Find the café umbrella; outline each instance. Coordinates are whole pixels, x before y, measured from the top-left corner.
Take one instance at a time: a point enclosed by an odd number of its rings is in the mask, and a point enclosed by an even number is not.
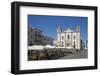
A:
[[[31,46],[28,46],[28,50],[43,50],[44,46],[40,45],[35,45]]]
[[[45,46],[43,47],[45,48],[55,48],[55,46],[47,45]]]

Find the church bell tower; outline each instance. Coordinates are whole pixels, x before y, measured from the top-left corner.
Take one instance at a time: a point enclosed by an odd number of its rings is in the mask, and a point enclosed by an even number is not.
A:
[[[62,32],[60,25],[59,27],[58,25],[57,32],[58,33]]]
[[[76,29],[76,32],[80,32],[80,26],[78,25]]]

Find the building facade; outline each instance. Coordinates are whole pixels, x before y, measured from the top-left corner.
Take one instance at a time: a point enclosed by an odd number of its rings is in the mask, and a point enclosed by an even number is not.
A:
[[[42,38],[42,44],[45,45],[53,45],[53,38],[51,38],[47,36],[43,35]]]
[[[33,27],[28,26],[28,46],[37,45],[53,45],[53,38],[51,38],[47,36],[43,35],[41,30],[36,28],[31,28]]]
[[[59,48],[63,48],[72,49],[80,49],[81,48],[80,44],[81,46],[80,33],[80,29],[79,25],[76,29],[76,31],[73,31],[69,28],[63,31],[62,32],[62,28],[59,26],[57,29],[57,38],[54,42],[54,45]]]

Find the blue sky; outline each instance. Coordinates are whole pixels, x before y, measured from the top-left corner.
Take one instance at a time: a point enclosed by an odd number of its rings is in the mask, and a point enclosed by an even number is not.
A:
[[[47,36],[51,37],[55,39],[57,34],[57,30],[56,32],[58,26],[59,26],[63,29],[61,30],[67,30],[65,29],[69,28],[75,31],[77,26],[79,25],[80,27],[81,34],[82,40],[86,41],[88,38],[88,18],[87,17],[83,17],[71,16],[57,16],[43,15],[28,15],[28,25],[35,28],[38,28],[43,31],[43,34]]]

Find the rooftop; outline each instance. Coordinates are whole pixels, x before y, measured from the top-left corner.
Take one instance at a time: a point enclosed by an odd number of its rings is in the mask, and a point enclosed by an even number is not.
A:
[[[73,32],[73,30],[72,30],[69,28],[68,28],[63,32]]]

